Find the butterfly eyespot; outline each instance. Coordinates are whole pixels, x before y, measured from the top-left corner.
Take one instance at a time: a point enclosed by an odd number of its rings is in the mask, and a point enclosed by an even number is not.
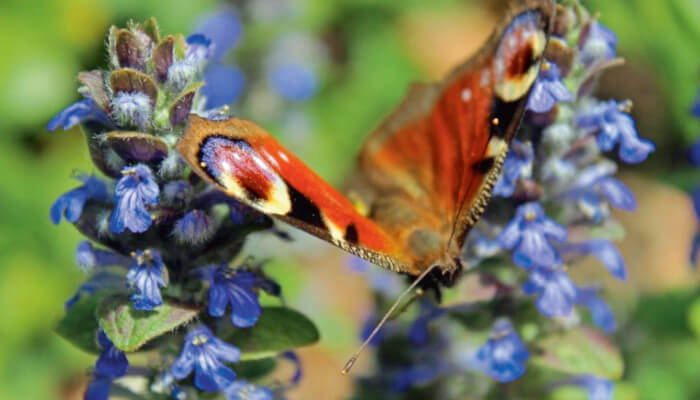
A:
[[[495,91],[501,100],[508,102],[515,101],[526,95],[537,77],[546,43],[546,34],[539,26],[540,15],[533,12],[526,12],[515,18],[513,22],[506,30],[496,53],[493,67],[495,76]]]
[[[209,177],[217,183],[228,193],[238,198],[245,199],[251,206],[264,213],[280,214],[284,215],[290,211],[292,206],[287,185],[283,178],[279,176],[266,160],[244,140],[236,139],[215,135],[211,135],[203,140],[200,149],[200,160],[199,165]]]

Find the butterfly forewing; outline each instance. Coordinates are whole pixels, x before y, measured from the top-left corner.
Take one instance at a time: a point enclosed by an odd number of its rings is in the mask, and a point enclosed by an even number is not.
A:
[[[360,154],[361,172],[374,190],[369,201],[383,206],[371,216],[393,236],[404,239],[405,251],[421,270],[439,261],[435,256],[456,256],[470,227],[476,222],[483,211],[510,143],[522,118],[529,91],[539,71],[548,35],[552,8],[549,1],[530,1],[510,12],[507,24],[498,28],[490,40],[478,54],[450,74],[442,83],[431,85],[414,85],[400,106],[369,138]],[[386,208],[395,208],[394,214],[403,215],[414,213],[421,218],[402,224],[395,224]],[[396,199],[389,207],[386,198]],[[426,237],[430,245],[426,247]]]

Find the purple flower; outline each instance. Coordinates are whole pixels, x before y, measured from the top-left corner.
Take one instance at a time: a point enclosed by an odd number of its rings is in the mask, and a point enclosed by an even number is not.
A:
[[[318,88],[318,83],[316,77],[310,67],[302,64],[291,62],[288,62],[273,66],[268,75],[268,82],[271,88],[277,92],[283,97],[289,100],[296,101],[304,101],[310,99],[316,92]]]
[[[524,268],[543,267],[553,267],[561,264],[561,259],[555,249],[549,241],[553,240],[563,242],[568,236],[566,228],[556,223],[545,215],[540,203],[530,202],[517,207],[515,218],[498,234],[497,240],[504,249],[515,249],[512,262]]]
[[[200,269],[200,274],[210,283],[209,296],[209,314],[216,317],[223,316],[229,304],[231,305],[231,321],[233,325],[240,328],[253,326],[257,321],[261,313],[261,307],[259,303],[256,289],[259,283],[259,278],[254,272],[234,270],[225,264],[218,266],[211,266]]]
[[[478,368],[499,382],[509,382],[517,379],[525,373],[525,363],[529,358],[529,352],[519,336],[513,329],[511,323],[506,319],[500,319],[494,325],[491,336],[484,345],[477,350],[476,357],[476,364]]]
[[[172,365],[171,372],[175,379],[181,380],[187,377],[194,368],[195,374],[194,382],[196,387],[204,391],[218,391],[224,389],[234,382],[237,374],[221,362],[237,362],[240,357],[239,349],[216,338],[206,326],[200,325],[193,329],[187,334],[182,352]]]
[[[594,239],[578,243],[568,243],[562,247],[562,251],[567,255],[574,255],[587,254],[592,255],[599,259],[615,278],[625,280],[627,276],[624,259],[619,251],[616,247],[610,240],[600,239]]]
[[[542,314],[548,317],[569,316],[572,311],[577,298],[577,288],[573,282],[562,268],[538,268],[532,270],[528,281],[523,284],[522,289],[526,295],[537,295],[536,306]]]
[[[589,288],[579,288],[576,303],[588,308],[591,314],[593,322],[609,335],[616,330],[616,322],[612,311],[604,300],[599,297],[600,288],[591,287]]]
[[[176,221],[173,231],[173,234],[177,242],[185,244],[199,245],[209,240],[215,232],[216,224],[206,211],[195,209],[186,213],[183,217]]]
[[[517,140],[513,140],[510,150],[503,165],[502,172],[493,190],[493,194],[502,197],[511,197],[515,191],[517,185],[517,181],[522,178],[526,179],[531,177],[532,171],[532,165],[534,158],[534,150],[531,142],[521,142]]]
[[[96,177],[90,175],[88,176],[80,176],[76,178],[84,183],[83,185],[68,192],[59,197],[52,205],[50,211],[50,216],[51,220],[54,224],[58,224],[64,215],[67,221],[73,223],[78,221],[82,213],[85,203],[90,200],[106,201],[108,197],[106,185]]]
[[[589,65],[596,61],[613,59],[616,55],[616,47],[618,43],[618,39],[614,32],[597,21],[594,21],[584,28],[579,40],[579,57],[584,64]]]
[[[545,113],[553,109],[557,102],[568,102],[574,99],[573,95],[564,85],[561,79],[560,71],[557,65],[551,62],[545,60],[543,64],[538,77],[534,84],[527,103],[527,109],[537,113]]]
[[[606,102],[602,102],[580,113],[576,120],[577,125],[587,133],[597,134],[597,143],[602,151],[611,151],[619,141],[619,155],[622,160],[628,163],[638,163],[644,161],[655,148],[654,144],[649,140],[639,138],[634,121],[630,115],[623,111],[627,106],[612,100]]]
[[[692,107],[691,112],[695,117],[700,118],[700,94],[699,94],[696,99],[694,104]]]
[[[64,131],[70,129],[80,123],[90,121],[95,121],[107,126],[111,126],[111,122],[105,113],[93,100],[88,98],[77,102],[70,105],[64,109],[50,120],[47,125],[47,131],[53,131],[61,127]]]
[[[110,231],[116,233],[120,233],[127,229],[135,233],[141,233],[146,231],[150,227],[152,220],[149,212],[146,206],[155,206],[158,202],[159,192],[159,188],[151,171],[145,164],[137,164],[136,166],[124,168],[121,172],[123,176],[119,180],[116,184],[114,196],[116,204],[115,208],[112,213],[109,226]]]
[[[142,252],[138,251],[134,252],[132,256],[134,261],[128,271],[126,276],[130,286],[137,290],[131,297],[135,309],[149,311],[158,306],[163,304],[160,288],[166,286],[167,271],[160,255],[156,250],[146,250]]]
[[[86,272],[90,272],[96,268],[111,266],[128,266],[131,262],[130,258],[108,250],[95,249],[90,242],[86,240],[79,243],[76,249],[75,255],[77,263],[82,270]]]
[[[237,379],[230,384],[223,390],[227,400],[272,400],[274,397],[274,393],[269,389],[265,387],[254,385],[242,379]]]

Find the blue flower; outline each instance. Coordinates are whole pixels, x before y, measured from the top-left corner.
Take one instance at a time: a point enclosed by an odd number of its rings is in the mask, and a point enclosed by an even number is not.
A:
[[[207,17],[198,27],[195,34],[188,37],[188,44],[194,41],[194,37],[202,35],[213,42],[213,48],[209,59],[216,61],[220,59],[237,43],[241,36],[242,32],[242,26],[237,12],[233,8],[227,7]]]
[[[195,374],[194,383],[198,389],[212,392],[222,390],[234,382],[237,374],[221,362],[237,362],[240,357],[239,349],[216,338],[206,326],[200,325],[193,329],[187,334],[181,355],[172,363],[171,372],[175,379],[181,380],[187,377],[194,368]]]
[[[400,370],[393,375],[391,380],[392,384],[392,389],[396,392],[401,393],[414,386],[420,386],[429,384],[434,381],[444,373],[444,369],[431,364],[423,365],[417,364]]]
[[[254,385],[242,379],[237,379],[229,385],[223,390],[227,400],[272,400],[274,397],[274,393],[269,389],[265,387]]]
[[[589,65],[596,61],[613,59],[616,55],[616,47],[618,43],[618,39],[614,32],[597,21],[594,21],[585,27],[580,37],[579,42],[579,57],[584,64]]]
[[[54,131],[60,127],[64,130],[68,130],[80,123],[90,121],[95,121],[107,126],[111,126],[111,122],[105,113],[93,100],[88,98],[77,102],[70,105],[64,109],[50,120],[47,125],[47,131]]]
[[[515,249],[512,262],[524,268],[541,267],[553,267],[561,264],[561,259],[549,240],[563,242],[568,236],[566,228],[556,223],[545,215],[541,206],[537,203],[532,202],[521,205],[517,208],[515,217],[498,235],[497,240],[504,249]]]
[[[83,271],[90,272],[96,268],[99,268],[109,266],[128,266],[131,262],[130,258],[108,250],[95,249],[92,245],[90,241],[81,241],[77,247],[75,252],[76,262]]]
[[[102,351],[96,362],[95,369],[95,373],[100,376],[104,376],[114,378],[120,377],[125,375],[129,365],[125,353],[114,346],[111,340],[107,336],[101,328],[98,332],[97,337],[98,343],[102,349]]]
[[[568,102],[574,99],[573,95],[564,85],[561,79],[560,71],[557,65],[545,60],[542,66],[538,77],[534,84],[527,103],[527,109],[537,113],[545,113],[553,109],[557,102]]]
[[[141,233],[146,231],[150,227],[152,220],[149,212],[146,207],[158,204],[159,188],[151,171],[146,165],[138,164],[136,166],[124,168],[121,172],[123,176],[116,183],[114,196],[116,205],[111,217],[109,227],[110,231],[116,233],[120,233],[127,229],[135,233]]]
[[[237,13],[232,8],[226,8],[206,19],[197,29],[197,33],[188,37],[188,44],[193,50],[193,54],[187,58],[207,59],[211,63],[206,70],[204,77],[205,85],[200,91],[206,99],[207,108],[212,109],[233,103],[239,98],[245,85],[245,78],[241,70],[236,67],[217,63],[238,41],[242,32],[242,27]]]
[[[522,178],[526,179],[531,177],[532,171],[532,165],[534,158],[534,150],[531,142],[521,142],[517,140],[513,140],[510,150],[504,162],[501,174],[493,190],[493,194],[502,197],[511,197],[515,191],[518,180]]]
[[[612,400],[613,396],[612,395],[614,387],[612,382],[606,379],[588,375],[583,375],[569,380],[566,383],[583,387],[586,391],[588,396],[588,400]]]
[[[136,292],[132,294],[131,299],[136,310],[144,310],[149,311],[158,306],[163,304],[160,288],[167,286],[167,271],[160,255],[156,250],[146,250],[142,252],[138,250],[131,255],[134,261],[127,273],[127,279],[131,287],[135,288]]]
[[[614,100],[599,103],[580,113],[576,119],[577,125],[586,132],[597,134],[597,143],[602,151],[611,151],[619,141],[619,155],[622,160],[628,163],[638,163],[644,161],[655,148],[654,144],[649,140],[639,138],[634,121],[630,115],[623,111],[630,106],[621,104]]]
[[[560,268],[538,268],[532,270],[528,280],[523,284],[522,289],[526,295],[537,295],[536,306],[542,314],[549,317],[569,316],[571,313],[578,294],[576,286],[566,273]]]
[[[695,117],[700,118],[700,94],[699,94],[696,99],[694,104],[692,107],[691,112]]]
[[[609,334],[615,331],[616,327],[616,322],[612,311],[604,300],[599,297],[599,288],[592,287],[590,288],[579,288],[576,303],[588,308],[591,314],[593,322],[600,327],[604,331]]]
[[[289,361],[294,365],[295,371],[290,381],[289,386],[294,386],[298,385],[302,378],[303,374],[302,366],[301,365],[301,361],[295,352],[291,351],[286,351],[280,355],[280,357]]]
[[[700,141],[696,141],[696,142],[692,144],[690,148],[688,153],[689,159],[692,164],[696,166],[700,165]]]
[[[83,185],[68,192],[59,197],[52,205],[50,211],[50,216],[51,220],[54,224],[58,224],[64,215],[68,222],[74,223],[78,221],[82,213],[85,203],[90,200],[106,201],[108,197],[106,185],[100,180],[91,175],[89,176],[80,176],[76,178],[84,183]]]
[[[261,313],[261,307],[259,303],[256,289],[260,280],[257,275],[249,271],[240,271],[231,269],[228,265],[224,264],[218,266],[203,267],[199,272],[210,284],[209,295],[209,314],[216,317],[223,316],[229,303],[231,304],[231,321],[233,325],[240,328],[253,326],[257,321]]]
[[[594,239],[583,242],[575,243],[568,243],[562,247],[562,251],[566,254],[589,254],[598,258],[614,277],[621,280],[625,280],[627,276],[624,259],[618,249],[610,240],[600,239]]]
[[[85,400],[108,400],[112,382],[116,378],[123,377],[126,373],[129,365],[125,353],[115,347],[111,341],[101,329],[97,333],[98,344],[102,347],[102,351],[96,362],[93,378],[87,388],[84,397]]]
[[[108,400],[112,382],[112,379],[108,377],[99,377],[95,376],[90,382],[88,386],[84,395],[84,400]]]
[[[153,105],[149,96],[141,92],[118,92],[112,99],[112,115],[117,124],[124,127],[135,127],[141,130],[147,130],[151,124],[153,116]]]
[[[268,81],[271,88],[276,91],[284,98],[294,101],[304,101],[310,99],[317,92],[318,84],[316,77],[313,72],[308,66],[292,62],[287,62],[274,66],[270,71],[268,75]]]
[[[234,103],[242,94],[246,84],[246,80],[242,71],[238,68],[234,66],[216,64],[209,67],[206,71],[204,76],[205,86],[201,89],[201,93],[206,97],[206,102],[207,108],[211,109]]]
[[[583,170],[575,180],[573,184],[568,190],[567,196],[576,200],[578,207],[583,214],[592,221],[597,224],[602,223],[609,215],[609,204],[616,208],[628,211],[634,211],[637,207],[637,201],[632,191],[624,184],[620,181],[610,176],[616,171],[616,165],[610,162],[603,162],[592,165]]]
[[[477,350],[476,358],[478,368],[499,382],[509,382],[517,379],[525,373],[525,363],[529,358],[529,352],[519,336],[513,329],[511,323],[505,319],[500,319],[495,323],[491,336],[484,345]]]
[[[215,232],[216,224],[206,211],[195,209],[187,212],[181,219],[177,220],[173,229],[173,234],[175,238],[179,243],[197,245],[201,244],[209,240]]]
[[[700,234],[696,233],[693,239],[692,246],[691,244],[690,260],[691,266],[696,269],[698,257],[700,254]]]
[[[429,338],[429,328],[428,324],[435,319],[443,315],[448,310],[438,307],[427,301],[421,302],[422,306],[419,316],[409,325],[408,336],[412,343],[418,345],[422,345],[427,343]]]

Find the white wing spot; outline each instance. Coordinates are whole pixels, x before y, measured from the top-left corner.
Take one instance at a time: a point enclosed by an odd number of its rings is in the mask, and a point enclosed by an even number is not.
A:
[[[472,93],[470,89],[464,89],[461,93],[461,97],[464,102],[466,102],[470,101],[472,97]]]
[[[289,162],[288,158],[284,152],[280,151],[278,154],[280,158],[286,162]]]

